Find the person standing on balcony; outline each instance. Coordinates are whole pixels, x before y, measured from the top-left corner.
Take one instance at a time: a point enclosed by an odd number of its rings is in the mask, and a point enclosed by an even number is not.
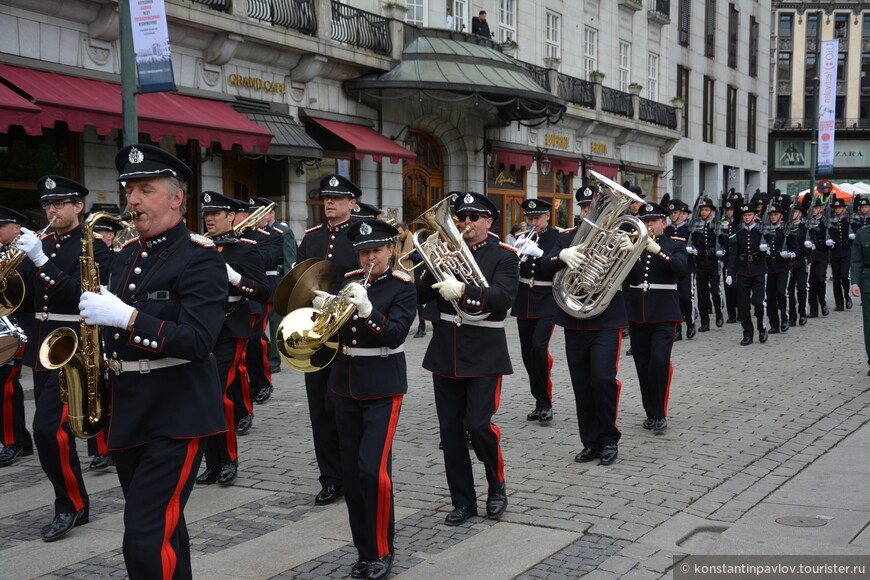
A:
[[[486,20],[487,16],[487,12],[482,9],[479,13],[478,17],[472,18],[472,34],[478,35],[488,39],[492,39],[492,35]]]
[[[446,16],[445,25],[448,30],[454,30],[454,20],[451,8],[447,6],[446,11]]]

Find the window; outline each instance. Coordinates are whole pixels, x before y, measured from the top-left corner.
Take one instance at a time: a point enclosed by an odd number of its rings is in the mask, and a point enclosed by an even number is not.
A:
[[[862,53],[860,80],[860,84],[861,88],[866,88],[870,87],[870,51]]]
[[[499,9],[498,38],[499,42],[515,41],[516,33],[516,0],[500,0],[499,5]]]
[[[551,223],[557,227],[566,228],[573,225],[572,212],[573,191],[572,182],[573,173],[565,173],[561,170],[549,172],[546,176],[539,172],[537,180],[538,184],[538,198],[543,199],[552,203]]]
[[[454,29],[460,31],[469,31],[468,4],[467,0],[453,0]]]
[[[728,67],[737,69],[738,47],[738,37],[739,15],[734,3],[729,3],[729,20],[728,43]]]
[[[676,94],[683,99],[682,120],[682,128],[683,136],[689,137],[689,93],[689,75],[690,71],[682,66],[678,65],[677,70],[677,85]]]
[[[844,52],[838,52],[837,78],[838,81],[845,81],[847,72],[847,54]]]
[[[757,77],[758,71],[759,33],[760,26],[754,16],[750,16],[750,27],[749,50],[749,74],[753,77]]]
[[[807,53],[805,56],[805,89],[808,93],[812,91],[813,84],[813,80],[817,75],[816,67],[817,59],[817,53]]]
[[[756,130],[757,120],[757,95],[750,93],[747,96],[747,151],[750,153],[755,153],[757,136]]]
[[[789,52],[782,51],[778,54],[777,61],[777,67],[776,80],[781,81],[791,81],[791,60],[792,54]]]
[[[791,99],[790,95],[780,95],[776,97],[776,120],[786,120],[790,119]]]
[[[779,16],[779,20],[778,35],[780,39],[792,38],[793,32],[794,17],[793,13],[781,13]]]
[[[870,127],[870,97],[862,96],[859,103],[860,125],[863,129],[864,128]]]
[[[848,37],[849,22],[850,16],[848,13],[835,13],[834,38],[843,39]]]
[[[818,105],[814,101],[814,96],[811,94],[807,94],[804,99],[804,110],[803,127],[808,128],[812,128],[815,121],[815,118],[818,112],[817,109]]]
[[[546,40],[545,49],[546,57],[551,58],[560,58],[561,28],[561,16],[553,12],[547,11],[546,16]]]
[[[713,144],[714,136],[714,80],[710,77],[704,76],[703,101],[703,141]]]
[[[705,57],[715,57],[715,44],[716,22],[716,0],[706,0],[705,27]]]
[[[591,72],[597,70],[597,31],[589,28],[584,28],[584,66],[585,78],[589,80]]]
[[[408,9],[405,16],[406,23],[421,26],[426,26],[425,18],[426,14],[425,5],[425,0],[407,0],[406,5]]]
[[[618,90],[625,92],[628,90],[628,86],[630,82],[631,46],[629,43],[623,42],[619,42],[618,57]]]
[[[679,33],[679,44],[688,47],[690,43],[690,10],[691,0],[680,0],[679,5],[679,17],[678,21]]]
[[[653,54],[649,54],[648,59],[647,92],[647,99],[654,101],[658,101],[659,67],[659,55]]]
[[[865,13],[863,16],[862,39],[866,39],[870,38],[870,14]]]
[[[820,12],[808,12],[806,15],[806,38],[809,40],[818,40],[820,32]]]
[[[737,91],[736,87],[729,85],[727,88],[726,113],[726,146],[730,148],[736,148]]]

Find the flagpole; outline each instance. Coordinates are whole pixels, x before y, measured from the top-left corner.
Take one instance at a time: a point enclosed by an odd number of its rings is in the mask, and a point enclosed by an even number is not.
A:
[[[136,95],[137,81],[136,61],[133,45],[131,15],[129,0],[119,0],[119,19],[121,72],[123,131],[123,145],[128,146],[138,142],[138,128]]]

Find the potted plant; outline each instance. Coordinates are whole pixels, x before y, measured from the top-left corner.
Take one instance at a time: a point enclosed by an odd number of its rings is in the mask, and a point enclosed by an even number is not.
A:
[[[601,84],[605,78],[605,74],[600,71],[594,70],[589,73],[589,80],[594,83]]]
[[[560,59],[556,57],[546,57],[542,60],[544,61],[545,68],[558,70],[560,63]]]
[[[639,95],[643,88],[643,86],[637,83],[633,82],[628,85],[628,92],[633,95]]]
[[[681,109],[685,106],[685,100],[682,96],[677,96],[671,99],[671,103],[674,108]]]
[[[511,57],[515,56],[518,48],[518,44],[513,40],[508,40],[502,43],[501,44],[502,52],[506,55]]]
[[[388,1],[383,4],[385,15],[389,18],[404,20],[405,14],[408,10],[407,6],[404,3],[392,1]]]

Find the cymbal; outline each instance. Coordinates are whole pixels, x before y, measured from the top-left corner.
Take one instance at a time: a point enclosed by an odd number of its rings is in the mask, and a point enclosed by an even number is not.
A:
[[[311,258],[296,265],[282,280],[276,290],[274,298],[274,309],[282,317],[301,307],[310,307],[316,290],[333,292],[337,275],[334,263],[320,258]]]

